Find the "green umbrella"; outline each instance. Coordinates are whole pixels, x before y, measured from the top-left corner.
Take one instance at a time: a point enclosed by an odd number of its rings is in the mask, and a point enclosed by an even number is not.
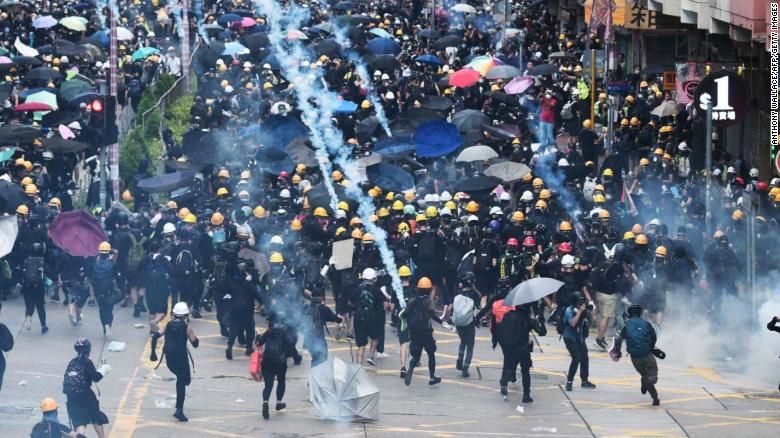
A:
[[[135,61],[144,60],[150,56],[156,54],[160,54],[159,49],[152,47],[144,47],[135,51],[132,56],[132,60]]]
[[[69,102],[76,96],[83,93],[92,92],[96,90],[88,83],[82,80],[78,79],[71,79],[63,82],[60,86],[59,91],[59,95],[64,101]]]
[[[69,17],[66,17],[60,20],[59,24],[71,30],[81,32],[86,31],[86,25],[88,21],[82,17],[73,16]]]
[[[25,102],[30,103],[34,102],[46,104],[50,106],[53,110],[57,110],[58,108],[57,100],[56,95],[47,91],[42,91],[29,95],[25,100]],[[35,111],[33,120],[40,121],[44,115],[50,111]]]
[[[13,156],[16,150],[16,148],[15,147],[11,147],[6,149],[0,150],[0,162],[2,162],[10,160]]]

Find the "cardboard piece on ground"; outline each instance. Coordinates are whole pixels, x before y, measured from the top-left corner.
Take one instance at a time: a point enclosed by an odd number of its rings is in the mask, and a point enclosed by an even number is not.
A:
[[[352,266],[354,247],[354,239],[346,239],[344,240],[334,242],[332,246],[332,255],[334,262],[334,266],[336,270],[350,269]]]

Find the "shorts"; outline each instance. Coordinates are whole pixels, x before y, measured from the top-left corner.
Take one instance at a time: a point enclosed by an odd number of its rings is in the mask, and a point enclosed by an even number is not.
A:
[[[145,296],[148,309],[150,315],[155,314],[166,314],[168,311],[168,293],[156,292],[150,293],[148,290]]]
[[[68,396],[66,404],[68,415],[74,429],[92,424],[103,425],[109,422],[107,417],[99,408],[99,403],[93,391],[89,390],[87,393],[74,397]]]
[[[357,346],[362,347],[368,344],[368,338],[375,340],[379,338],[379,333],[383,326],[376,321],[372,321],[367,324],[359,322],[356,318],[354,325],[355,341]]]
[[[598,307],[597,312],[598,313],[597,317],[598,319],[609,318],[614,318],[615,316],[618,299],[618,294],[605,294],[600,292],[596,292],[596,302]]]

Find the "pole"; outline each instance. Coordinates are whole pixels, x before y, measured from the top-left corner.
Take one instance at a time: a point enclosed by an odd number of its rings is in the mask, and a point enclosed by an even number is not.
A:
[[[712,171],[712,116],[712,102],[707,102],[706,119],[706,136],[705,143],[706,147],[705,152],[706,179],[705,186],[705,227],[707,238],[709,240],[712,236],[711,224],[712,220],[711,216],[712,212],[711,199]]]
[[[591,49],[591,61],[590,65],[591,85],[590,120],[593,127],[595,123],[595,105],[596,83],[596,53],[595,49]]]
[[[117,83],[118,76],[117,71],[118,58],[117,24],[116,20],[118,19],[116,0],[110,0],[109,4],[110,36],[110,95],[116,97],[118,88]],[[117,142],[108,146],[108,163],[110,167],[111,175],[113,199],[119,199],[119,147]],[[101,179],[101,186],[105,186],[106,179]],[[101,199],[101,202],[105,208],[109,207],[102,202],[107,200]],[[105,161],[101,161],[101,167],[103,170]],[[113,112],[118,118],[118,111],[114,110]]]
[[[509,14],[509,0],[504,0],[504,23],[503,42],[504,46],[506,44],[507,36],[507,30],[509,26],[509,20],[508,22]]]
[[[181,30],[181,73],[183,78],[183,89],[185,94],[190,94],[189,71],[190,45],[189,29],[188,0],[182,0],[181,9],[182,9]]]
[[[435,16],[436,0],[431,0],[431,28],[434,29],[435,29]]]
[[[609,97],[609,80],[610,64],[609,60],[610,48],[609,40],[605,38],[604,61],[604,65],[603,69],[604,73],[604,91],[607,95],[607,99],[608,109],[607,113],[608,119],[607,123],[608,127],[606,144],[605,144],[608,154],[612,154],[612,142],[614,131],[613,126],[615,115],[615,107],[612,100]]]

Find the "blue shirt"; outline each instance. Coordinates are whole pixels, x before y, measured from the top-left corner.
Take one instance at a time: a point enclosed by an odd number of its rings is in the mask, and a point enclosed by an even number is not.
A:
[[[573,306],[569,306],[566,310],[564,316],[564,325],[562,337],[566,339],[570,339],[578,341],[584,340],[588,336],[589,323],[587,319],[587,311],[582,314],[577,328],[571,327],[571,322],[576,315],[577,311]],[[582,321],[582,317],[586,319],[585,321]]]

